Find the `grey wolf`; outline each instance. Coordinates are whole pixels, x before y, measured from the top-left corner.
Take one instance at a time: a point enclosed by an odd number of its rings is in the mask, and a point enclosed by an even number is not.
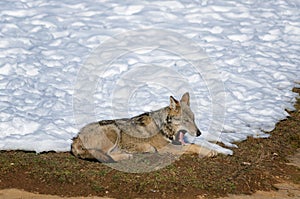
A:
[[[91,123],[82,128],[77,136],[73,140],[71,148],[73,155],[82,159],[97,159],[102,162],[116,162],[122,160],[131,158],[136,153],[171,153],[175,154],[190,153],[196,153],[202,155],[214,156],[216,152],[202,147],[198,145],[185,143],[183,138],[185,133],[189,133],[193,136],[198,136],[202,135],[195,123],[194,113],[190,110],[190,98],[189,93],[185,93],[179,101],[170,95],[170,102],[169,106],[163,108],[155,111],[149,112],[130,118],[111,120],[105,120]]]

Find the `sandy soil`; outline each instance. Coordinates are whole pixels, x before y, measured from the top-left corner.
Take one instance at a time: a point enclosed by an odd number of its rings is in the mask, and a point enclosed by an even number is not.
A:
[[[278,191],[273,191],[269,192],[263,191],[259,191],[252,195],[230,195],[221,199],[299,199],[300,197],[300,186],[298,185],[293,184],[289,183],[286,182],[286,183],[277,184],[274,186],[278,188]]]
[[[0,199],[42,199],[62,199],[62,198],[67,199],[63,197],[48,195],[44,195],[27,192],[22,190],[14,189],[6,189],[4,190],[0,190]],[[71,198],[67,198],[68,199],[104,199],[105,198],[100,197],[69,197]]]
[[[276,191],[268,192],[263,191],[259,191],[252,195],[230,195],[226,197],[220,199],[299,199],[300,197],[300,186],[298,185],[293,184],[289,183],[282,183],[280,184],[274,185],[280,190]],[[3,199],[42,199],[40,198],[47,199],[105,199],[102,197],[71,197],[69,198],[56,196],[48,195],[44,195],[31,193],[24,191],[16,189],[6,189],[4,190],[0,190],[0,198]],[[200,199],[203,196],[199,196]]]

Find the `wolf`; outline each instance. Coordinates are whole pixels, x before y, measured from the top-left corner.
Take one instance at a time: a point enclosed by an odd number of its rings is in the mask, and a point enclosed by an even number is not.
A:
[[[169,106],[163,108],[155,111],[143,113],[143,114],[130,118],[111,120],[105,120],[91,123],[83,127],[78,134],[73,140],[71,147],[71,152],[77,157],[83,159],[96,159],[102,162],[107,163],[115,162],[132,158],[135,153],[171,153],[175,155],[180,155],[184,153],[195,153],[204,156],[215,156],[216,152],[202,147],[198,145],[185,143],[183,138],[185,133],[189,133],[193,136],[198,136],[202,135],[195,123],[195,117],[190,107],[190,96],[188,92],[182,96],[180,101],[176,100],[173,96],[170,96],[170,102]]]

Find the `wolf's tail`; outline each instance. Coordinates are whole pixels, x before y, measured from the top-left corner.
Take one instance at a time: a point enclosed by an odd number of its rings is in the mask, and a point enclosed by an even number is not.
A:
[[[73,139],[73,142],[71,146],[71,151],[73,155],[77,157],[82,159],[93,160],[97,160],[104,163],[110,163],[115,162],[112,158],[101,150],[97,149],[86,149],[83,144],[79,136],[78,136]]]

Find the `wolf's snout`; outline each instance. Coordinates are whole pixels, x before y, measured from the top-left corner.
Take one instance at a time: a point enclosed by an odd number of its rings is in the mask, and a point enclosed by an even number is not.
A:
[[[199,129],[198,128],[196,135],[197,137],[201,135],[201,133]]]

